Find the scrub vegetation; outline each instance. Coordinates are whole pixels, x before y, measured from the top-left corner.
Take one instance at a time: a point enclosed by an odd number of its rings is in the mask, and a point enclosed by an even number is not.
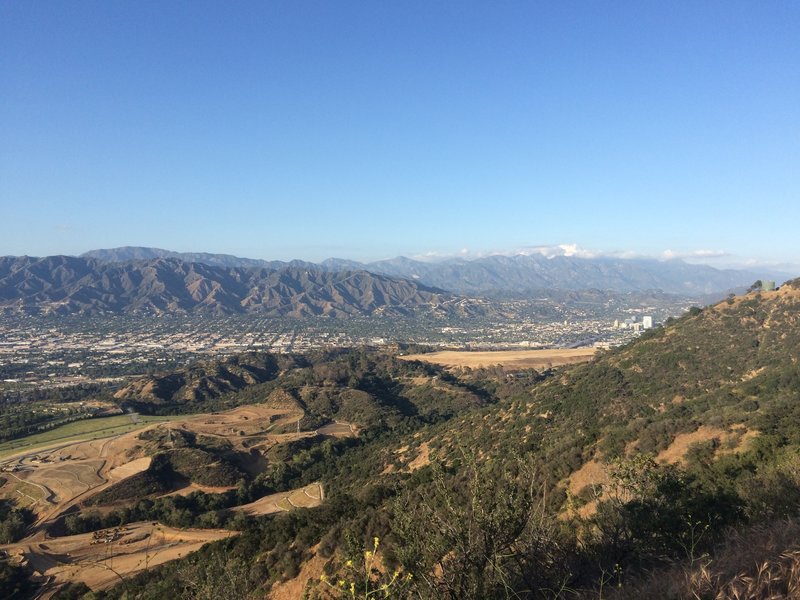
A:
[[[334,350],[286,360],[268,379],[216,394],[195,395],[182,384],[181,398],[134,398],[140,412],[178,411],[261,404],[297,411],[300,421],[282,424],[278,434],[296,436],[261,448],[263,464],[257,472],[245,470],[230,449],[197,435],[159,446],[148,469],[94,498],[103,511],[86,506],[63,523],[73,534],[148,519],[174,526],[234,529],[238,535],[217,541],[184,558],[147,569],[113,587],[86,593],[86,598],[338,598],[665,598],[790,597],[800,589],[798,531],[800,520],[800,280],[772,292],[756,290],[713,306],[695,309],[625,346],[600,353],[589,363],[553,369],[451,368],[399,358],[390,350]],[[325,493],[319,506],[256,516],[232,509],[276,493],[318,484]],[[164,486],[178,478],[229,485],[229,490],[163,496]],[[330,423],[348,423],[355,434],[338,437],[316,432]]]

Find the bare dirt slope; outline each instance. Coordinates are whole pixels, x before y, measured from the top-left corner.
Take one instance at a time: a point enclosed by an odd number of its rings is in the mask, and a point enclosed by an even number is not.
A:
[[[33,569],[56,585],[69,582],[82,581],[94,591],[110,587],[125,577],[174,559],[179,558],[197,550],[206,543],[235,535],[233,531],[214,529],[178,529],[148,522],[138,522],[116,529],[44,540],[29,540],[5,547],[10,556],[19,558]]]

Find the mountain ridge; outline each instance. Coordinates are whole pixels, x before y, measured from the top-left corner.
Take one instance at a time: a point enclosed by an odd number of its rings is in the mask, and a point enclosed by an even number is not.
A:
[[[787,275],[732,269],[719,269],[705,265],[690,264],[678,259],[662,260],[638,258],[627,259],[608,257],[545,256],[537,254],[495,255],[472,259],[458,257],[436,261],[423,261],[401,256],[390,259],[366,262],[331,257],[318,263],[294,260],[290,262],[240,258],[231,255],[198,253],[182,253],[152,248],[124,247],[112,249],[90,251],[81,256],[108,262],[124,262],[141,258],[169,257],[218,266],[279,268],[294,266],[319,269],[333,272],[358,270],[410,280],[457,294],[491,296],[528,295],[532,292],[545,289],[576,290],[597,289],[621,292],[659,290],[670,293],[700,296],[746,287],[758,278],[791,278]]]
[[[0,310],[63,314],[76,313],[181,313],[196,312],[214,314],[258,312],[267,316],[326,316],[337,317],[385,314],[411,314],[417,311],[469,311],[463,301],[443,291],[417,283],[362,271],[346,271],[332,272],[303,267],[289,266],[278,269],[210,266],[202,263],[191,263],[172,258],[159,258],[121,263],[107,263],[88,258],[57,256],[44,258],[22,257],[0,257]]]

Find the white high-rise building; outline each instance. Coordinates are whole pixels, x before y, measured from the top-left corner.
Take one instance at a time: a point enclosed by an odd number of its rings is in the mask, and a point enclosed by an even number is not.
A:
[[[653,327],[653,321],[652,316],[643,316],[642,319],[642,327],[645,329],[649,329]]]

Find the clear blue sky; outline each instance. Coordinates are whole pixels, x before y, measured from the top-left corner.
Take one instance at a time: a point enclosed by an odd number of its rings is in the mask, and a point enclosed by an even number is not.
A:
[[[588,2],[348,2],[50,1],[6,0],[0,4],[0,254],[76,254],[92,248],[142,244],[186,251],[222,252],[254,257],[322,259],[330,255],[365,259],[433,252],[505,250],[540,244],[574,243],[589,249],[659,255],[667,248],[678,254],[709,250],[731,253],[734,259],[800,263],[800,2],[766,2]]]

